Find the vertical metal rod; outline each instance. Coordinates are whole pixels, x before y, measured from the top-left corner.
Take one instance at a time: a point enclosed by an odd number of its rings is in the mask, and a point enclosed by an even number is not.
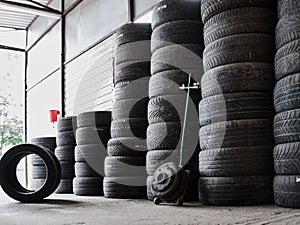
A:
[[[27,130],[28,126],[27,121],[28,123],[27,114],[27,90],[28,66],[28,51],[25,51],[25,59],[24,84],[24,114],[23,116],[24,120],[23,124],[24,128],[23,127],[24,137],[24,141],[27,142],[28,136],[28,132]],[[25,160],[25,185],[27,189],[28,187],[28,166],[28,157],[26,157]],[[28,45],[28,29],[26,29],[26,49]]]
[[[186,126],[187,118],[188,108],[189,104],[190,88],[191,78],[191,74],[189,74],[189,81],[188,79],[187,93],[186,102],[185,111],[183,125],[182,135],[181,139],[180,154],[180,158],[179,167],[182,167],[183,157],[183,152],[184,142]]]
[[[134,12],[134,4],[133,0],[128,0],[128,22],[133,22],[134,18],[134,14],[133,16]]]
[[[62,0],[61,3],[61,10],[63,15],[62,14],[61,20],[61,67],[60,65],[61,73],[61,116],[64,117],[65,115],[65,66],[66,54],[65,56],[66,48],[65,50],[66,43],[66,39],[65,34],[66,36],[65,29],[66,26],[65,21],[66,15],[63,14],[64,13],[65,7],[65,0]]]

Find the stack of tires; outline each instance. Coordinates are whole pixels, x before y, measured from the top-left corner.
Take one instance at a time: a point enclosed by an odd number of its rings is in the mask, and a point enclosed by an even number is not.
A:
[[[149,86],[149,95],[150,99],[148,107],[148,116],[149,126],[147,132],[147,146],[149,151],[147,155],[147,172],[148,176],[147,185],[147,194],[149,201],[154,199],[150,186],[156,169],[164,163],[173,162],[181,166],[190,171],[190,178],[187,191],[185,197],[185,201],[198,201],[198,187],[197,183],[199,178],[198,165],[198,156],[200,150],[198,140],[199,125],[197,124],[198,118],[197,106],[201,98],[201,90],[191,90],[190,94],[187,118],[187,124],[185,129],[184,142],[182,146],[183,127],[187,98],[187,91],[179,88],[183,86],[187,87],[189,82],[189,74],[191,78],[190,86],[200,81],[203,74],[202,57],[204,47],[203,40],[203,25],[200,19],[200,1],[188,0],[163,0],[154,7],[153,13],[152,26],[153,32],[151,42],[152,59],[151,60],[151,75]],[[183,153],[181,158],[180,150],[183,146]]]
[[[77,122],[76,121],[77,117],[63,117],[65,118],[60,118],[57,124],[57,147],[55,150],[55,154],[61,165],[62,174],[60,183],[56,191],[57,194],[73,194],[73,179],[75,174],[74,171],[74,162],[75,164],[74,155],[74,150],[76,145],[75,136],[76,126]]]
[[[132,24],[125,25],[118,30],[116,40],[116,68],[114,76],[115,85],[114,96],[114,102],[112,112],[111,134],[112,138],[108,144],[108,156],[105,161],[104,194],[106,198],[144,198],[146,195],[146,174],[145,170],[147,149],[145,140],[148,123],[147,118],[147,106],[149,101],[148,94],[148,89],[150,73],[150,60],[151,56],[150,47],[150,40],[152,31],[150,24]]]
[[[78,115],[77,120],[76,141],[77,145],[75,149],[75,176],[73,183],[74,194],[80,196],[103,196],[103,187],[104,165],[104,161],[107,154],[107,143],[110,138],[111,112],[107,111],[98,111],[96,112],[89,112],[83,113]]]
[[[274,121],[274,132],[275,142],[277,145],[274,149],[274,157],[275,171],[276,175],[274,181],[274,193],[275,203],[281,206],[287,207],[300,208],[300,153],[299,149],[300,145],[300,60],[300,1],[292,0],[278,0],[278,15],[279,21],[276,30],[276,45],[277,51],[275,59],[275,73],[277,82],[275,87],[274,96],[274,103],[277,114]]]
[[[224,1],[214,0],[202,0],[201,7],[202,19],[204,23],[204,34],[205,48],[203,56],[205,74],[202,79],[202,100],[199,106],[200,122],[201,128],[199,133],[201,150],[199,157],[199,169],[200,173],[199,186],[199,196],[202,203],[209,205],[250,205],[266,203],[272,201],[272,185],[274,172],[272,154],[274,143],[272,132],[272,122],[274,114],[274,108],[272,102],[272,93],[274,85],[274,37],[275,23],[274,2],[267,0],[228,0]]]
[[[31,156],[32,174],[31,187],[34,191],[38,189],[43,185],[47,175],[47,170],[45,166],[44,161],[37,155],[33,155]],[[54,137],[37,137],[31,139],[31,143],[48,149],[49,150],[53,153],[54,153],[56,146],[56,138]]]

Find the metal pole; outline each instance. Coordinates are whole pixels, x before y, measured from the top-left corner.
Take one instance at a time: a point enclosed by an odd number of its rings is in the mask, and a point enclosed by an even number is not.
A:
[[[62,14],[61,21],[61,116],[64,117],[65,115],[65,64],[64,64],[66,60],[65,52],[66,50],[66,44],[65,29],[66,25],[65,23],[65,19],[66,15],[64,15],[65,5],[65,0],[62,0],[61,3],[62,4],[61,7]]]
[[[28,62],[28,53],[29,52],[25,51],[25,63],[24,80],[24,120],[23,124],[24,128],[23,127],[24,133],[24,141],[27,142],[28,136],[27,127],[28,129],[27,112],[27,88]],[[28,157],[26,157],[25,160],[25,185],[27,189],[29,184],[28,175]],[[26,30],[26,48],[28,44],[28,30]]]

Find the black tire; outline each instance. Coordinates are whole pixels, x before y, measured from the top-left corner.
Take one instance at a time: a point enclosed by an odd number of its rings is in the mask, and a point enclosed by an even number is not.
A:
[[[144,138],[143,140],[138,138],[113,138],[115,139],[110,139],[108,143],[108,154],[111,156],[144,156],[147,154],[148,150],[146,145],[146,141]]]
[[[204,28],[205,46],[206,46],[219,39],[225,37],[233,35],[249,33],[258,33],[265,34],[274,35],[275,31],[276,16],[272,10],[266,8],[258,7],[246,7],[242,8],[237,8],[228,10],[220,13],[214,16],[208,20],[205,24]]]
[[[62,117],[64,118],[60,118],[57,123],[57,131],[60,132],[71,131],[75,131],[77,127],[77,117]]]
[[[208,97],[202,100],[199,105],[200,125],[203,126],[211,123],[229,121],[233,120],[250,119],[273,119],[274,115],[274,110],[272,98],[271,94],[267,93],[259,92],[242,92],[238,93],[232,93]]]
[[[150,99],[148,107],[148,120],[150,124],[160,122],[179,122],[184,120],[185,110],[186,112],[186,106],[187,96],[183,95],[164,95],[166,96],[157,97]],[[201,96],[190,96],[187,114],[187,121],[193,121],[197,120],[198,114],[196,105]],[[193,101],[193,98],[198,100]]]
[[[146,164],[146,160],[145,157],[134,157],[114,156],[110,156],[105,159],[105,175],[109,177],[146,177],[146,172],[145,168]]]
[[[296,109],[300,108],[300,73],[292,75],[291,75],[282,79],[276,83],[274,93],[274,103],[276,112],[279,113],[285,111]]]
[[[87,162],[91,165],[98,164],[104,164],[104,161],[107,155],[107,153],[105,147],[102,145],[79,145],[75,147],[75,161],[78,162]]]
[[[117,177],[105,177],[103,183],[104,194],[105,198],[127,199],[142,199],[146,198],[146,179],[145,177],[133,177],[135,178],[129,177],[121,177],[123,178]],[[130,182],[128,181],[133,180],[133,182],[140,181],[138,182],[143,182],[145,185],[143,186],[132,186],[121,184],[124,182]]]
[[[165,23],[159,26],[153,31],[151,41],[151,49],[152,53],[158,49],[167,46],[176,44],[180,45],[187,44],[199,45],[204,46],[203,39],[203,25],[200,21],[192,20],[181,20],[183,21],[177,20],[179,21],[174,21]]]
[[[263,176],[252,176],[230,177],[200,177],[199,182],[199,195],[200,201],[206,205],[225,206],[242,206],[263,204],[270,203],[273,201],[272,185],[273,181],[273,176],[269,175],[265,175]]]
[[[146,166],[147,174],[151,176],[152,176],[158,168],[162,165],[166,163],[172,162],[176,164],[179,164],[180,160],[180,153],[179,149],[177,150],[161,150],[149,151],[147,155],[146,160],[147,168]],[[198,147],[197,149],[191,150],[188,149],[184,149],[184,152],[182,162],[182,166],[184,166],[184,169],[188,170],[193,174],[198,173],[198,158],[200,150]]]
[[[210,124],[205,126],[200,129],[200,145],[202,150],[222,148],[240,147],[249,146],[274,146],[273,138],[272,119],[257,119],[255,120],[245,120],[229,121],[217,123]]]
[[[141,78],[146,77],[151,75],[151,72],[150,61],[148,62],[128,63],[129,64],[116,65],[116,69],[114,73],[114,82],[117,83],[122,82],[133,81]]]
[[[201,3],[201,14],[203,23],[206,23],[208,19],[209,19],[215,15],[228,10],[237,8],[248,7],[263,7],[267,8],[274,9],[276,5],[274,2],[266,0],[229,0],[220,2],[219,0],[202,0]]]
[[[124,44],[116,48],[116,55],[115,59],[116,61],[116,65],[120,65],[126,63],[132,63],[147,62],[151,61],[151,42],[149,37],[149,40],[139,41],[140,42],[135,42]]]
[[[227,93],[242,92],[273,92],[274,76],[274,69],[273,64],[259,63],[235,63],[237,64],[232,64],[215,68],[205,73],[202,79],[201,86],[202,93],[202,97],[205,98],[215,95]]]
[[[300,39],[300,14],[292,14],[294,15],[285,16],[280,19],[277,25],[276,30],[276,46],[277,50],[279,49],[290,42]]]
[[[113,103],[112,112],[112,119],[115,120],[127,118],[147,118],[147,110],[149,99],[150,98],[145,98],[141,99],[128,99],[116,101]]]
[[[102,174],[98,174],[98,172],[97,172],[86,162],[76,162],[75,165],[75,176],[78,177],[103,177],[103,175]]]
[[[0,184],[3,190],[7,195],[16,200],[21,202],[28,203],[34,203],[42,201],[45,198],[51,195],[55,191],[59,184],[61,176],[61,170],[59,162],[53,153],[46,149],[41,147],[29,144],[22,144],[24,145],[19,145],[12,148],[3,155],[0,162]],[[36,154],[40,156],[46,164],[47,168],[52,168],[47,171],[47,177],[42,187],[37,190],[33,191],[25,189],[18,181],[16,174],[17,166],[20,160],[30,154]]]
[[[32,178],[35,179],[45,179],[47,176],[47,171],[48,171],[45,166],[32,166]]]
[[[273,162],[273,147],[271,146],[267,147],[263,146],[264,147],[247,147],[233,148],[213,149],[200,152],[199,157],[199,168],[200,176],[209,177],[219,177],[242,176],[257,175],[272,174],[274,173]]]
[[[95,112],[86,112],[78,115],[77,120],[77,122],[78,128],[83,127],[89,127],[106,126],[110,126],[111,120],[111,112],[109,111],[97,111]]]
[[[219,39],[206,47],[203,53],[203,58],[204,70],[205,72],[216,67],[228,64],[246,62],[256,62],[273,63],[275,51],[274,50],[274,39],[272,35],[260,34],[240,34],[226,37]]]
[[[57,146],[61,147],[64,146],[76,146],[75,133],[72,131],[64,131],[66,132],[61,132],[57,134]]]
[[[155,5],[155,6],[153,10],[152,23],[152,28],[153,30],[159,26],[160,25],[168,22],[180,20],[192,20],[199,21],[200,19],[200,1],[182,0],[164,0]]]
[[[59,186],[58,187],[55,192],[57,194],[73,194],[73,179],[62,179],[60,182]]]
[[[184,44],[185,45],[174,45],[163,47],[157,50],[152,54],[151,65],[151,74],[154,75],[160,72],[179,69],[189,73],[193,71],[197,71],[202,70],[202,58],[204,46],[200,45]]]
[[[31,165],[34,166],[43,166],[44,164],[44,162],[39,156],[35,155],[31,155]]]
[[[180,143],[182,132],[182,126],[181,122],[164,122],[158,123],[150,124],[147,130],[147,148],[150,150],[158,150],[162,149],[167,150],[178,149],[181,143]],[[199,125],[194,122],[188,122],[186,125],[186,133],[184,141],[184,149],[194,149],[198,143],[197,134],[199,130]]]
[[[183,90],[179,88],[183,85],[188,86],[189,75],[185,72],[181,70],[167,70],[169,71],[164,71],[156,74],[151,77],[149,83],[149,97],[152,98],[156,97],[160,97],[164,95],[181,95],[186,96],[186,90]],[[192,84],[196,83],[200,83],[203,74],[203,70],[197,70],[195,71],[190,71],[192,76],[191,83]],[[190,95],[194,96],[201,95],[201,90],[196,90],[192,89],[191,91],[190,89]]]
[[[127,43],[140,41],[145,40],[150,40],[151,38],[152,29],[151,28],[151,24],[147,23],[132,23],[124,25],[117,30],[116,35],[116,46],[120,46]]]
[[[289,143],[277,145],[274,149],[274,163],[275,171],[277,175],[289,175],[300,174],[300,150],[299,152],[300,147],[300,143],[299,142],[295,142],[293,143]]]
[[[132,137],[136,137],[145,138],[148,125],[148,123],[147,119],[133,119],[127,118],[125,119],[121,119],[112,121],[111,128],[111,134],[112,138]]]
[[[278,9],[277,7],[278,13],[278,19],[280,19],[284,16],[288,16],[300,13],[300,2],[297,0],[278,0]]]
[[[148,92],[149,86],[149,81],[150,77],[144,77],[144,78],[136,80],[137,81],[124,82],[120,82],[117,84],[116,85],[114,91],[114,101],[124,100],[129,99],[141,99],[145,98],[149,96]]]
[[[57,147],[55,150],[55,155],[58,159],[60,161],[74,161],[74,147],[72,146],[65,146],[63,147]]]
[[[175,149],[181,144],[179,143],[181,136],[181,131],[182,129],[181,122],[164,122],[160,123],[150,124],[147,130],[147,148],[150,150],[158,150],[163,149],[170,150]]]
[[[75,179],[74,177],[73,184],[74,194],[78,196],[103,196],[103,178],[99,177],[76,177]]]
[[[291,208],[300,208],[300,187],[299,176],[295,175],[290,175],[292,176],[275,176],[274,181],[274,195],[275,203],[280,206]]]
[[[45,145],[45,148],[49,148],[49,150],[54,150],[56,146],[56,137],[34,137],[36,138],[32,138],[31,141],[33,144],[38,145],[44,147]]]
[[[61,178],[64,179],[73,179],[75,175],[74,166],[74,161],[60,161],[62,173]]]
[[[289,75],[299,73],[300,71],[300,64],[299,60],[300,56],[300,40],[295,40],[285,45],[277,51],[275,58],[275,76],[277,80],[279,80]]]
[[[287,111],[276,115],[274,119],[274,134],[275,142],[276,144],[280,144],[294,142],[299,142],[300,140],[300,109],[294,109],[296,110]]]
[[[101,127],[99,126],[97,127],[86,127],[78,128],[76,132],[76,139],[77,145],[82,145],[95,144],[99,145],[104,144],[102,145],[107,146],[107,143],[111,137],[110,136],[110,127],[106,126]]]

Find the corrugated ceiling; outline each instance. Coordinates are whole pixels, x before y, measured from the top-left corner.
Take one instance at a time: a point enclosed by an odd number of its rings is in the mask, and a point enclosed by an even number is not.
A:
[[[2,8],[0,4],[0,29],[1,27],[4,28],[22,29],[26,29],[36,17],[36,15],[31,14],[23,12],[14,11],[13,9],[9,9],[9,10]],[[26,0],[11,0],[8,2],[13,2],[25,4],[30,6],[34,6],[42,8],[43,7],[33,3],[34,2],[36,2],[46,6],[51,0],[36,0],[32,1]],[[1,0],[0,1],[1,4]]]

